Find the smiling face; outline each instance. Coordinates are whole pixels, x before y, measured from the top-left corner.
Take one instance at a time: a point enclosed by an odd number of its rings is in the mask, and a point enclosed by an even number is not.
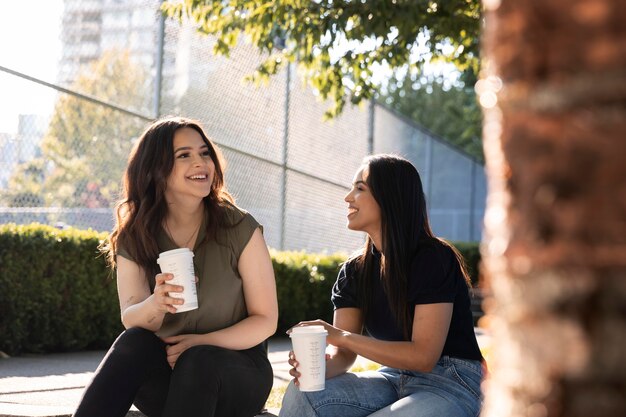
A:
[[[347,227],[352,230],[365,232],[375,240],[381,233],[381,210],[379,205],[376,201],[367,182],[367,177],[370,169],[366,166],[356,172],[350,192],[346,195],[344,199],[348,204]]]
[[[173,167],[167,179],[167,186],[165,193],[167,201],[172,202],[184,196],[194,197],[202,199],[210,194],[214,178],[215,170],[215,164],[211,157],[211,153],[208,146],[204,141],[202,137],[195,129],[186,127],[177,130],[174,135],[173,141],[174,159]]]

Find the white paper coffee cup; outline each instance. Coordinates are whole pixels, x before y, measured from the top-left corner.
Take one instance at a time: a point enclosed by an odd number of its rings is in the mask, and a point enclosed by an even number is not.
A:
[[[173,274],[173,279],[165,282],[175,285],[181,285],[184,289],[183,293],[173,292],[169,292],[170,296],[177,298],[182,298],[185,304],[179,305],[174,305],[178,313],[196,309],[198,308],[198,303],[195,279],[195,274],[193,260],[194,253],[189,248],[181,248],[160,253],[159,257],[157,261],[163,273],[169,273]]]
[[[326,360],[325,356],[327,332],[323,326],[314,325],[312,326],[304,326],[292,328],[290,335],[295,356],[298,363],[297,371],[302,375],[298,378],[300,391],[307,392],[320,391],[325,388],[325,376]]]

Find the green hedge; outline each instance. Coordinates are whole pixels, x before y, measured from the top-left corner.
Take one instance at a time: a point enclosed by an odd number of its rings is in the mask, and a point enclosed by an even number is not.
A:
[[[476,287],[479,283],[480,271],[479,269],[481,257],[479,248],[479,244],[476,242],[451,242],[459,251],[462,255],[465,261],[466,267],[469,274],[472,282],[472,286]]]
[[[106,238],[106,233],[73,229],[61,230],[40,224],[22,225],[7,224],[0,227],[0,350],[12,355],[24,352],[54,352],[87,349],[106,349],[123,328],[120,322],[116,284],[97,249],[99,242]],[[299,321],[320,318],[331,322],[333,312],[330,296],[332,286],[345,255],[340,254],[328,255],[271,251],[276,278],[279,306],[278,335]],[[470,269],[476,278],[479,259],[478,245],[474,243],[455,243],[466,258]]]
[[[89,348],[102,348],[111,343],[112,339],[121,329],[115,281],[110,278],[103,257],[98,255],[97,248],[100,240],[105,238],[107,234],[73,229],[59,230],[49,226],[35,225],[18,226],[10,224],[0,226],[0,350],[10,354],[22,352],[40,352],[74,350]]]
[[[285,252],[271,251],[276,280],[279,309],[278,334],[282,334],[293,325],[303,320],[322,319],[332,323],[333,309],[330,299],[331,290],[342,262],[346,259],[345,255],[336,254],[332,255],[309,254],[302,252]]]

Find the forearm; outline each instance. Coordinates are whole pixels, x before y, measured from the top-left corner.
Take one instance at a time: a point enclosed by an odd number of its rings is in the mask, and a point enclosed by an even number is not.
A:
[[[153,295],[151,295],[142,302],[130,306],[123,310],[121,316],[122,323],[126,329],[133,327],[140,327],[155,332],[161,327],[165,314],[165,313],[158,310],[157,307],[153,301]]]
[[[259,344],[275,333],[277,324],[276,318],[262,315],[252,315],[229,327],[203,335],[203,344],[211,345],[233,350],[244,350],[255,346]]]
[[[383,365],[395,368],[402,369],[425,372],[430,372],[436,363],[436,359],[420,354],[420,351],[413,342],[403,341],[384,341],[354,333],[346,332],[342,332],[341,336],[334,341],[339,349],[344,349]]]
[[[347,372],[355,362],[357,356],[354,352],[344,349],[337,348],[331,345],[330,351],[330,357],[326,363],[326,378],[332,378]]]

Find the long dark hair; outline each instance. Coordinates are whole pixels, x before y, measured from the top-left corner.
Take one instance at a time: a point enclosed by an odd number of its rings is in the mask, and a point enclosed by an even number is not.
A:
[[[122,185],[122,197],[115,206],[116,224],[106,243],[102,248],[111,267],[116,268],[116,255],[120,247],[124,248],[135,261],[145,272],[151,285],[158,270],[156,262],[159,252],[156,239],[167,212],[167,203],[165,199],[165,191],[168,177],[173,169],[174,161],[173,139],[176,131],[183,128],[191,128],[198,132],[207,146],[215,166],[214,178],[209,195],[203,199],[207,217],[206,237],[214,236],[216,229],[224,225],[226,218],[224,208],[235,203],[226,189],[224,178],[225,163],[220,151],[205,134],[200,124],[193,120],[180,117],[168,117],[156,121],[145,130],[138,140],[130,154]]]
[[[425,245],[442,243],[452,249],[458,259],[468,286],[470,281],[461,255],[455,248],[433,234],[428,217],[424,192],[420,175],[413,164],[400,156],[387,154],[379,154],[364,158],[362,166],[369,168],[366,182],[381,211],[381,222],[382,248],[377,248],[381,251],[380,273],[384,289],[390,306],[398,324],[407,339],[411,337],[413,321],[413,312],[407,304],[407,284],[412,260],[420,248]],[[373,271],[373,240],[368,236],[362,250],[353,258],[359,275],[359,288],[361,308],[366,317],[372,302],[372,294],[370,281]]]

